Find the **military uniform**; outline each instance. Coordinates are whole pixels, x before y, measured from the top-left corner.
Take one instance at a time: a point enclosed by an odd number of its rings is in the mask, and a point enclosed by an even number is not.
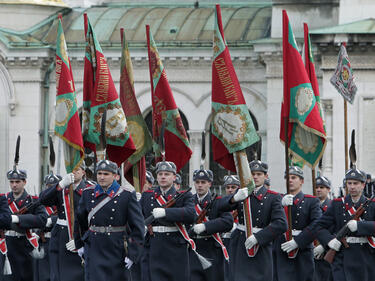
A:
[[[199,281],[224,280],[224,262],[229,260],[229,255],[220,235],[223,232],[229,231],[233,226],[233,216],[228,212],[223,212],[219,210],[219,202],[220,198],[213,199],[209,190],[206,195],[202,194],[203,198],[199,198],[197,193],[193,196],[197,215],[198,216],[210,203],[210,207],[203,222],[205,230],[199,234],[195,233],[192,227],[191,232],[194,233],[190,236],[195,240],[197,250],[200,254],[211,261],[212,265],[207,269],[203,269],[201,264],[196,254],[192,251],[189,252],[191,281]],[[212,171],[202,169],[194,171],[193,181],[204,180],[208,183],[213,181],[213,176]]]
[[[5,235],[5,230],[10,228],[11,222],[11,212],[10,212],[5,194],[0,194],[0,230],[1,234],[0,239],[0,251],[1,249],[0,258],[0,272],[3,272],[4,266],[4,262],[7,257]],[[0,280],[3,280],[3,278],[0,274]]]
[[[122,187],[114,180],[105,192],[99,184],[87,188],[83,191],[77,212],[77,217],[84,244],[85,271],[89,273],[85,278],[86,281],[92,281],[103,280],[110,281],[127,280],[127,273],[125,269],[125,257],[136,263],[138,262],[143,244],[144,232],[144,222],[140,206],[136,198],[135,190],[130,188]],[[97,164],[97,171],[109,171],[115,175],[118,166],[113,162],[107,160],[103,160]],[[126,230],[127,225],[130,230],[128,240],[132,241],[125,250]],[[77,248],[83,246],[77,243]]]
[[[315,221],[321,216],[321,212],[319,200],[315,196],[303,194],[303,192],[299,192],[294,198],[293,204],[291,208],[292,212],[292,217],[293,237],[298,246],[298,252],[295,258],[288,258],[288,254],[281,250],[281,244],[286,242],[285,235],[280,235],[275,242],[275,255],[277,275],[276,277],[278,281],[306,281],[313,280],[314,270],[313,249],[313,245],[312,243],[315,237],[313,230]]]
[[[51,236],[49,244],[50,270],[51,276],[51,281],[55,281],[84,280],[84,270],[81,264],[81,259],[77,254],[66,249],[66,243],[70,241],[68,224],[66,214],[70,210],[66,210],[71,206],[63,202],[69,201],[69,189],[67,188],[62,189],[58,183],[41,192],[40,197],[41,203],[46,206],[57,206],[57,220],[51,232]],[[87,187],[92,185],[92,183],[82,180],[73,192],[74,213],[77,213],[77,207],[83,191]],[[80,240],[79,235],[78,228],[75,228],[72,232],[72,239],[74,238]]]
[[[374,279],[375,273],[375,249],[374,251],[375,243],[369,243],[375,240],[370,236],[375,236],[375,231],[374,227],[375,221],[375,203],[373,199],[357,224],[358,229],[354,232],[350,232],[346,238],[349,248],[346,248],[342,245],[340,249],[336,254],[333,263],[331,264],[332,270],[333,280],[338,281],[369,281]],[[351,220],[351,211],[357,208],[367,200],[362,194],[358,202],[353,203],[350,194],[345,197],[334,199],[331,204],[321,218],[317,221],[318,232],[323,232],[327,235],[322,235],[319,239],[320,243],[327,248],[328,243],[336,237],[333,233],[337,233],[341,228]],[[351,179],[365,181],[364,176],[361,180],[361,172],[356,169],[350,169],[346,176],[347,180]],[[333,232],[327,231],[333,226]]]

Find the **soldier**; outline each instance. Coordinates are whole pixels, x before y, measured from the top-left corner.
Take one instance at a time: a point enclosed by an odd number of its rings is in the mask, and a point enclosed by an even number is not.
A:
[[[44,228],[41,229],[37,232],[40,238],[40,246],[43,251],[46,255],[41,259],[34,259],[34,269],[35,267],[34,276],[34,281],[47,281],[51,280],[50,276],[51,276],[50,270],[49,253],[49,244],[51,236],[51,232],[53,225],[55,225],[57,219],[56,212],[57,211],[56,206],[51,207],[47,206],[44,206],[46,212],[48,216],[47,218],[47,222]],[[62,177],[59,175],[55,175],[52,173],[44,177],[44,182],[45,188],[58,184]]]
[[[290,194],[285,195],[282,200],[282,206],[291,206],[292,233],[293,237],[290,241],[286,241],[285,235],[280,235],[275,242],[275,253],[277,277],[277,281],[309,281],[313,280],[314,269],[313,250],[313,241],[316,237],[313,233],[314,223],[321,215],[321,211],[319,201],[315,196],[304,194],[302,191],[302,186],[304,182],[304,177],[302,169],[296,166],[289,166],[289,173]]]
[[[315,260],[315,264],[314,281],[328,281],[332,280],[331,265],[323,259],[325,253],[325,249],[321,244],[315,243],[317,240],[313,244],[319,244],[315,246],[313,251]],[[326,212],[331,203],[331,201],[328,197],[331,187],[331,183],[329,179],[323,176],[316,177],[316,192],[317,196],[320,201],[320,207],[323,213]]]
[[[182,179],[180,174],[176,174],[176,179],[174,183],[175,189],[178,191],[181,189]]]
[[[210,190],[213,180],[213,174],[211,170],[200,169],[194,171],[193,178],[196,193],[194,196],[195,208],[198,218],[202,212],[207,214],[203,218],[202,222],[197,222],[191,229],[193,233],[192,236],[196,244],[197,250],[200,254],[212,261],[212,266],[204,271],[199,260],[192,250],[190,252],[189,259],[190,263],[191,281],[196,281],[205,280],[209,281],[214,280],[224,280],[224,261],[229,259],[227,250],[220,236],[220,233],[229,231],[233,226],[233,218],[231,214],[227,212],[223,212],[218,209],[219,205],[217,204],[220,197],[213,198]]]
[[[366,201],[363,192],[365,185],[366,177],[363,172],[354,167],[346,172],[345,178],[348,189],[348,195],[342,198],[334,199],[328,209],[318,221],[318,232],[326,231],[327,235],[320,237],[319,241],[326,249],[331,248],[337,252],[331,267],[332,267],[333,280],[338,281],[356,281],[354,280],[368,281],[373,280],[375,275],[375,267],[374,242],[373,237],[375,233],[374,229],[375,219],[375,205],[373,200],[358,221],[352,219],[352,215],[358,207]],[[346,240],[349,246],[348,248],[342,246],[342,242],[335,238],[335,235],[345,224],[348,229]],[[329,230],[333,226],[333,233]]]
[[[366,177],[366,183],[364,192],[364,196],[365,196],[369,198],[373,196],[374,194],[374,186],[372,180],[371,174],[367,174]]]
[[[55,226],[53,227],[49,247],[50,265],[51,281],[84,280],[84,270],[81,264],[81,260],[77,252],[76,246],[73,239],[79,239],[79,232],[77,228],[74,228],[73,222],[70,216],[71,212],[71,201],[73,201],[73,211],[75,215],[82,192],[85,188],[93,184],[84,180],[85,170],[84,163],[71,173],[66,175],[62,180],[41,192],[40,196],[40,200],[43,205],[52,207],[57,206],[57,220]],[[69,186],[73,183],[73,200],[70,197]]]
[[[11,212],[12,230],[6,231],[6,243],[8,251],[9,262],[10,262],[12,274],[4,276],[4,280],[32,280],[33,276],[32,257],[39,257],[40,253],[38,249],[39,245],[38,240],[39,237],[30,230],[33,228],[40,228],[45,226],[47,218],[47,215],[42,206],[37,202],[37,197],[29,195],[25,189],[27,174],[25,170],[19,170],[15,168],[7,173],[7,177],[12,191],[7,194],[8,205]]]
[[[239,222],[236,229],[231,235],[230,248],[230,268],[231,280],[235,281],[250,280],[272,280],[273,273],[272,248],[272,241],[278,236],[284,232],[287,228],[285,215],[281,205],[281,197],[278,193],[268,190],[264,186],[264,182],[267,176],[268,166],[267,164],[258,160],[250,162],[250,167],[254,180],[256,188],[249,197],[238,196],[243,189],[238,190],[238,192],[227,200],[227,206],[231,209],[237,209],[239,216]],[[243,203],[236,203],[242,200],[250,200],[251,212],[251,224],[252,235],[246,238],[246,226],[243,211]]]
[[[146,171],[146,181],[143,188],[142,192],[146,191],[150,189],[152,189],[154,182],[154,178],[151,172],[150,171]]]
[[[240,187],[240,182],[236,176],[232,175],[226,175],[228,176],[224,176],[224,181],[223,186],[225,190],[226,195],[234,195],[239,187]],[[233,218],[233,224],[232,229],[228,232],[222,234],[223,241],[229,255],[230,251],[230,238],[233,231],[235,230],[238,223],[238,214],[237,210],[233,210],[231,213]],[[230,255],[229,257],[229,261],[225,261],[224,268],[224,279],[225,281],[229,281],[230,279],[230,271],[229,267]]]
[[[156,164],[156,170],[158,186],[153,190],[148,190],[143,193],[140,201],[145,218],[153,215],[155,220],[149,228],[149,231],[146,236],[145,251],[142,263],[142,281],[160,281],[164,280],[173,281],[186,281],[190,280],[189,273],[189,255],[187,245],[193,243],[191,238],[188,237],[186,230],[183,224],[190,224],[194,223],[196,217],[193,198],[190,192],[186,193],[177,201],[173,207],[165,209],[161,207],[167,202],[179,194],[174,187],[174,183],[176,176],[176,167],[173,162],[163,161]]]
[[[127,280],[125,268],[130,269],[132,265],[138,261],[143,244],[144,232],[144,220],[142,215],[140,206],[137,200],[134,188],[120,186],[116,180],[116,176],[118,168],[116,163],[108,160],[102,160],[97,165],[96,171],[98,183],[94,186],[87,187],[83,192],[79,204],[77,212],[77,216],[84,243],[84,252],[79,254],[85,257],[85,271],[90,274],[85,276],[86,281],[106,280],[110,281]],[[129,237],[126,237],[126,227],[129,226]],[[125,248],[127,238],[132,242]]]
[[[10,212],[5,194],[0,194],[0,253],[0,272],[6,273],[6,274],[10,273],[11,268],[10,270],[9,260],[7,254],[7,248],[5,238],[5,229],[9,229],[11,225],[11,212]],[[3,280],[2,276],[0,276],[0,280]],[[6,259],[6,263],[5,265],[5,261]]]

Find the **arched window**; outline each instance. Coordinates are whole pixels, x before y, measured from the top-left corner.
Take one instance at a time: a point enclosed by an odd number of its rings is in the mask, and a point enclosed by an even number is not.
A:
[[[179,173],[181,175],[182,181],[182,185],[180,186],[185,187],[189,182],[189,162],[187,162],[187,164],[183,167]],[[146,155],[146,168],[151,171],[151,167],[155,167],[155,162],[154,155],[153,151],[149,151]],[[146,115],[145,120],[148,128],[152,135],[152,111],[151,111]],[[183,111],[179,110],[183,125],[186,131],[186,133],[189,129],[189,125],[187,120],[185,116],[182,112]],[[189,135],[187,134],[187,135],[189,139]],[[155,173],[154,176],[156,176]]]
[[[221,184],[222,186],[224,176],[230,174],[235,174],[224,168],[219,164],[213,160],[213,156],[211,138],[211,129],[210,132],[210,168],[213,172],[214,176],[213,188],[217,194],[224,194],[225,191],[221,189]],[[259,159],[261,155],[261,147],[262,145],[261,140],[256,143],[255,143],[246,149],[247,156],[249,162],[255,159]],[[255,128],[258,133],[259,128],[258,123],[254,115],[249,111],[251,117]]]

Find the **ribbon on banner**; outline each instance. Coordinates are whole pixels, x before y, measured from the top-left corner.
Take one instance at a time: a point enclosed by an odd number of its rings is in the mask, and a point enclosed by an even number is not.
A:
[[[296,257],[298,253],[298,249],[299,251],[298,247],[297,249],[293,250],[288,253],[288,258],[292,259]],[[290,241],[292,238],[293,237],[289,237],[289,232],[290,234],[289,228],[288,230],[285,234],[285,237],[286,241]],[[284,209],[286,216],[288,222],[288,206],[284,206]]]

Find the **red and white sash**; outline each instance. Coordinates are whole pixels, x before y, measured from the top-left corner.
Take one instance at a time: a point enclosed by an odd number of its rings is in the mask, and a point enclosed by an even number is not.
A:
[[[225,246],[219,234],[220,233],[215,233],[211,235],[216,242],[220,245],[225,259],[228,261],[229,261],[229,255]],[[202,209],[199,204],[196,204],[195,207],[196,214],[199,216],[201,214],[202,210]],[[203,221],[206,222],[208,221],[208,218],[206,216]]]
[[[249,215],[249,222],[246,221],[245,216],[244,217],[245,234],[246,238],[251,236],[253,233],[252,228],[252,216],[251,211],[250,196],[245,199],[246,201],[247,199],[247,203],[248,204],[243,204],[243,211],[245,215],[245,212],[248,211]],[[246,250],[247,254],[249,257],[253,257],[256,255],[259,248],[259,244],[257,244],[252,247],[252,248]],[[246,205],[248,206],[248,209],[246,210]],[[250,230],[248,234],[248,229]]]
[[[288,253],[288,258],[292,259],[296,257],[298,253],[299,248],[296,248],[298,249],[293,250]],[[289,230],[289,226],[288,229],[286,233],[285,232],[285,237],[286,241],[288,241],[292,240],[292,237],[289,236],[289,233],[293,231]],[[288,206],[284,206],[284,209],[286,216],[288,222],[289,217],[288,219]]]
[[[71,209],[70,204],[70,199],[69,192],[65,192],[65,189],[62,189],[62,195],[64,208],[66,220],[67,220],[67,224],[69,239],[69,241],[73,239],[73,232],[71,219],[70,212]]]
[[[37,249],[39,246],[38,239],[39,237],[29,229],[27,230],[26,231],[26,237],[29,242],[33,247],[33,248]],[[15,203],[14,201],[10,203],[9,206],[10,209],[13,214],[17,214],[19,212],[19,208],[18,207]]]
[[[375,248],[375,237],[371,236],[367,236],[368,244],[373,248]],[[353,206],[346,211],[348,212],[350,216],[353,216],[356,212],[356,208]],[[345,206],[345,201],[344,197],[342,197],[342,201],[344,206]],[[359,220],[362,220],[360,217]]]

